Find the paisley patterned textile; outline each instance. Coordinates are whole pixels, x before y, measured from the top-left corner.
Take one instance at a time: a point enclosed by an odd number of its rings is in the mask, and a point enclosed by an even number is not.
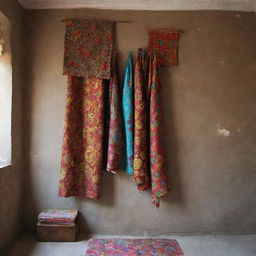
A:
[[[100,190],[102,169],[103,133],[104,128],[103,119],[103,111],[104,85],[102,79],[93,79],[69,76],[68,81],[67,97],[65,121],[64,132],[64,138],[62,148],[61,169],[60,173],[59,196],[67,197],[72,196],[83,196],[88,198],[97,199],[100,197]]]
[[[179,30],[169,29],[155,29],[149,31],[149,35],[148,48],[149,52],[151,52],[155,51],[157,54],[159,60],[159,64],[162,66],[178,65],[178,43],[180,32]]]
[[[160,203],[160,197],[164,196],[168,191],[168,180],[164,149],[162,144],[163,140],[163,134],[162,130],[163,122],[161,109],[160,102],[160,82],[158,76],[158,64],[156,54],[152,54],[152,55],[149,61],[149,76],[148,87],[150,91],[150,154],[150,167],[152,188],[152,201],[154,206],[159,207]]]
[[[122,128],[121,109],[121,97],[119,89],[120,89],[118,67],[117,63],[115,58],[114,65],[112,75],[109,84],[109,104],[110,108],[109,127],[108,144],[107,157],[107,170],[113,173],[117,173],[120,168],[121,148],[123,144]]]
[[[82,21],[68,21],[66,24],[66,28],[64,48],[64,71],[63,71],[65,75],[80,76],[88,78],[96,78],[109,79],[110,77],[111,62],[113,46],[113,21],[100,21],[84,20]]]
[[[169,239],[94,239],[90,240],[86,254],[86,256],[184,256],[183,252],[178,243],[177,240]]]
[[[135,75],[134,84],[134,180],[136,184],[139,191],[143,191],[150,187],[149,172],[149,143],[148,114],[149,116],[147,103],[148,102],[147,77],[147,71],[145,66],[146,58],[146,51],[139,49],[136,59],[134,77]]]
[[[126,64],[124,78],[123,92],[122,99],[122,104],[124,121],[125,135],[125,144],[126,150],[125,155],[126,153],[125,162],[125,172],[131,175],[133,174],[133,168],[134,146],[134,104],[133,100],[134,94],[133,67],[132,60],[132,56],[131,52],[129,52],[128,57]]]

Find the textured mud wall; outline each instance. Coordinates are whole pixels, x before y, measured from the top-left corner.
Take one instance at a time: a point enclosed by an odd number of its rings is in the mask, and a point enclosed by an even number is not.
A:
[[[256,15],[252,13],[220,12],[137,12],[115,11],[73,10],[26,11],[27,40],[26,57],[26,114],[24,131],[26,142],[26,213],[28,227],[32,228],[36,220],[36,214],[43,208],[78,208],[81,213],[81,230],[101,234],[123,234],[136,235],[182,233],[248,233],[256,231],[256,157],[256,85],[255,81],[256,67]],[[57,197],[66,90],[66,77],[62,75],[64,27],[60,20],[66,18],[93,18],[121,20],[130,20],[134,23],[117,23],[116,28],[116,37],[117,47],[120,54],[120,66],[122,70],[129,49],[135,53],[136,49],[147,45],[147,31],[151,28],[166,28],[173,27],[185,30],[181,37],[179,50],[180,66],[162,69],[162,82],[165,117],[166,143],[167,143],[171,191],[166,199],[162,200],[160,209],[152,209],[150,193],[138,193],[131,177],[124,174],[113,175],[106,173],[103,180],[102,197],[98,202],[82,198],[61,198]]]

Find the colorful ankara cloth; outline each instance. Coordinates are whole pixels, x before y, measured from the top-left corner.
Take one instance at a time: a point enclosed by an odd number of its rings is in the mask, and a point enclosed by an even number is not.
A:
[[[109,79],[110,77],[112,52],[113,50],[113,21],[100,21],[84,20],[82,21],[68,21],[66,24],[66,28],[64,48],[64,74],[66,75],[79,76],[89,78],[96,78]]]
[[[148,49],[151,53],[155,51],[157,53],[158,59],[160,65],[163,66],[177,65],[178,63],[178,43],[180,32],[179,30],[169,29],[155,29],[149,31],[149,34]]]
[[[120,239],[94,239],[90,240],[86,254],[86,256],[184,256],[183,252],[178,243],[177,240],[169,239]]]
[[[62,148],[61,169],[60,173],[59,196],[69,197],[70,196],[83,196],[88,198],[97,199],[100,197],[100,188],[102,171],[103,133],[104,127],[103,116],[104,102],[103,104],[104,92],[104,85],[102,79],[93,79],[69,76],[68,81],[67,97],[65,121],[64,134],[64,138]]]
[[[149,172],[149,142],[148,109],[148,105],[147,75],[147,71],[145,66],[146,58],[146,52],[140,49],[139,50],[137,56],[135,65],[134,80],[134,180],[136,184],[139,191],[143,191],[150,187]]]
[[[134,126],[134,107],[133,100],[134,94],[133,96],[134,91],[133,76],[133,71],[132,56],[131,52],[129,52],[128,57],[126,64],[124,78],[123,92],[122,99],[123,115],[124,119],[125,139],[125,145],[126,149],[125,156],[125,172],[131,175],[133,174],[133,167],[134,145],[134,130],[133,132]]]
[[[122,128],[121,109],[121,100],[119,79],[118,66],[115,58],[111,78],[109,84],[109,104],[110,108],[109,123],[108,147],[107,154],[107,170],[113,173],[117,173],[120,168],[121,149],[123,140]]]
[[[67,210],[62,210],[46,209],[48,210],[43,210],[38,216],[38,222],[42,224],[71,224],[76,222],[78,216],[78,212],[77,210],[65,209]]]
[[[154,206],[159,207],[160,203],[160,197],[164,196],[168,191],[168,180],[164,150],[162,143],[163,141],[163,134],[162,130],[163,126],[163,122],[160,101],[160,83],[158,75],[158,66],[156,54],[152,54],[149,61],[149,77],[148,86],[150,93],[150,156],[150,167],[152,188],[152,201]]]

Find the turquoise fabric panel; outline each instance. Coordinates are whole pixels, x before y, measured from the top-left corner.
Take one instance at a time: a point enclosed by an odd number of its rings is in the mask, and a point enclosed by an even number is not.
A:
[[[131,52],[129,52],[128,57],[126,64],[124,76],[123,94],[122,97],[122,105],[124,121],[125,139],[125,150],[126,148],[125,157],[125,172],[131,175],[133,174],[133,168],[134,146],[134,104],[133,100],[134,94],[134,78],[133,71],[132,56]]]

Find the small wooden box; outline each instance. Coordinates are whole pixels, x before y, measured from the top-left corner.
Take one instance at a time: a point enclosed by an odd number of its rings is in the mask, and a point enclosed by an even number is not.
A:
[[[37,235],[38,241],[47,242],[74,242],[76,239],[77,232],[78,230],[77,223],[71,224],[45,224],[37,223]]]

